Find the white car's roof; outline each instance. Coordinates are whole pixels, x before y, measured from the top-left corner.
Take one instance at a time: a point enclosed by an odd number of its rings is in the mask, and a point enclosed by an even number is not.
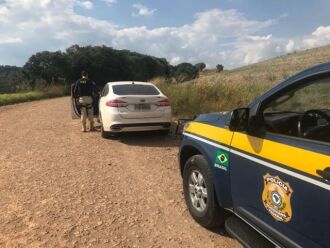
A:
[[[133,81],[117,81],[115,82],[108,82],[109,85],[121,85],[130,84],[134,84],[132,83],[139,85],[154,85],[153,83],[149,82],[141,82],[137,81],[139,82]]]

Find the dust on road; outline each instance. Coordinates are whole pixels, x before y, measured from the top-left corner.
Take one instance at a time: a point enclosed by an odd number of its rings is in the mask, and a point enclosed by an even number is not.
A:
[[[71,120],[69,98],[54,99],[15,105],[0,108],[0,139],[1,143],[0,162],[0,247],[241,247],[238,242],[222,234],[223,230],[219,229],[212,232],[203,228],[193,221],[187,210],[183,199],[181,178],[178,171],[177,158],[179,141],[172,137],[167,137],[155,134],[143,134],[127,135],[118,140],[106,140],[101,138],[99,132],[81,133],[79,120]]]

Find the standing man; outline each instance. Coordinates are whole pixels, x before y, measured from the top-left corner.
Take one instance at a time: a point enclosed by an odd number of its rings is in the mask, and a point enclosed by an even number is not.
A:
[[[93,105],[93,97],[91,97],[95,94],[98,94],[98,91],[94,82],[88,78],[88,74],[86,71],[82,71],[81,76],[81,77],[76,83],[74,89],[74,93],[75,97],[79,98],[79,102],[81,105],[81,116],[82,128],[82,132],[86,132],[86,121],[88,118],[90,125],[90,131],[95,131],[94,126]]]

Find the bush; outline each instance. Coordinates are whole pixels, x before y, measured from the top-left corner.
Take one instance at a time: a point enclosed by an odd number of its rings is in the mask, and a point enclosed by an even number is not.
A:
[[[195,66],[189,63],[181,63],[173,68],[173,72],[172,73],[175,78],[177,82],[182,82],[191,80],[196,78],[198,74],[199,71],[198,70]]]
[[[200,63],[195,64],[196,69],[200,72],[201,72],[206,68],[206,64],[202,62]]]
[[[220,72],[224,70],[224,66],[220,64],[219,63],[216,67],[217,72]]]

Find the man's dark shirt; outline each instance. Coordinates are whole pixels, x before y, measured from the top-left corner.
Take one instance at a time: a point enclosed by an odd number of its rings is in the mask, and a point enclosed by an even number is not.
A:
[[[97,90],[95,83],[91,80],[87,78],[80,78],[76,83],[74,89],[74,96],[76,97],[89,96],[93,96],[93,94],[97,94],[98,91]]]

